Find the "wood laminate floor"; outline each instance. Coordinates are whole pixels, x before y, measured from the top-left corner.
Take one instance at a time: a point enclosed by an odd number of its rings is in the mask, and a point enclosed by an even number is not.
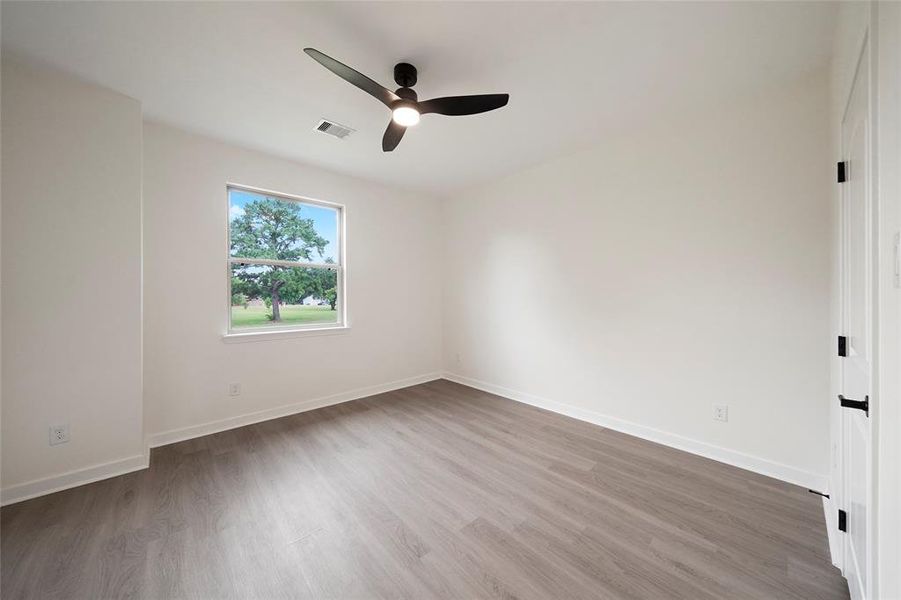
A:
[[[843,578],[830,564],[821,501],[801,488],[442,380],[155,449],[149,469],[2,508],[2,598],[655,598],[792,598],[815,599],[848,598]]]

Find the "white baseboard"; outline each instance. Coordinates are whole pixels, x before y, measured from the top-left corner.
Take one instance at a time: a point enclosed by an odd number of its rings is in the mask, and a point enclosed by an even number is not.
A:
[[[360,388],[327,396],[185,428],[154,434],[147,437],[144,454],[68,472],[7,487],[0,491],[0,504],[7,505],[139,470],[149,467],[149,448],[165,445],[264,421],[341,403],[442,378],[441,373],[435,372],[377,385]]]
[[[269,420],[354,400],[411,386],[442,378],[441,372],[435,372],[362,388],[265,410],[179,429],[149,435],[147,441],[150,448],[157,447]]]
[[[148,456],[144,454],[74,470],[62,474],[34,480],[3,488],[0,492],[0,503],[4,506],[37,497],[143,469],[148,467]]]
[[[147,448],[157,447],[289,415],[329,406],[442,378],[514,400],[665,445],[788,482],[818,490],[826,490],[828,486],[826,477],[792,467],[605,415],[455,374],[447,373],[431,373],[340,393],[194,426],[148,435]],[[135,471],[148,467],[149,452],[144,454],[68,472],[11,486],[0,491],[0,503],[6,505]],[[829,519],[835,515],[827,509],[827,525],[833,557],[837,556],[834,544],[834,528]]]
[[[443,378],[458,383],[513,400],[551,411],[694,454],[811,489],[826,491],[828,487],[828,480],[826,476],[807,471],[758,457],[731,450],[682,436],[559,402],[448,372],[444,372]]]

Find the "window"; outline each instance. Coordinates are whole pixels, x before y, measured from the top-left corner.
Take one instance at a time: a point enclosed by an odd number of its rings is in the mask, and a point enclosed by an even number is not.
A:
[[[229,333],[311,329],[342,326],[344,322],[342,227],[343,209],[339,206],[248,188],[231,185],[227,187],[229,248],[228,263],[229,291]]]

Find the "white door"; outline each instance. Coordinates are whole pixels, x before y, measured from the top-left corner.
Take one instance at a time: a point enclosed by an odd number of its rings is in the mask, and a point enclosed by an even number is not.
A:
[[[869,575],[868,534],[869,530],[871,442],[869,418],[861,403],[870,400],[871,347],[872,316],[871,203],[868,52],[866,45],[860,59],[842,125],[842,148],[846,179],[842,186],[842,308],[843,334],[847,337],[846,356],[841,359],[843,407],[840,412],[842,429],[842,466],[843,490],[839,507],[847,514],[843,564],[851,595],[855,600],[869,598]]]

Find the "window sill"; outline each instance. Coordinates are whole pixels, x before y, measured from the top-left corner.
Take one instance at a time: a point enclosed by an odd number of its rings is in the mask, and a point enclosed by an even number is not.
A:
[[[333,327],[268,331],[257,331],[237,333],[228,333],[222,335],[222,341],[226,343],[241,343],[296,338],[336,335],[343,334],[349,332],[350,326],[337,326]]]

